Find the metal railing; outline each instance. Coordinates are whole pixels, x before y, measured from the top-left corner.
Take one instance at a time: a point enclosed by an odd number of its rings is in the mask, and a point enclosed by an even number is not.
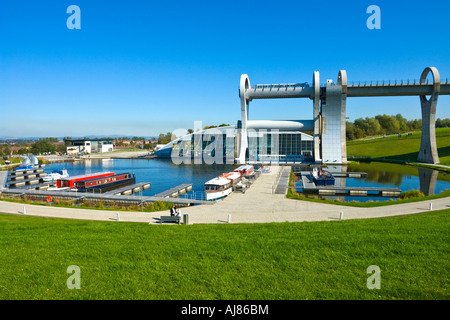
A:
[[[422,84],[419,79],[409,79],[407,80],[378,80],[358,81],[354,81],[348,82],[348,86],[355,87],[365,87],[370,86],[368,87],[385,86],[394,86],[417,85],[432,85],[434,81],[427,79]],[[440,80],[441,85],[445,85],[450,84],[449,80],[448,78]],[[332,85],[336,85],[336,83],[332,83]]]
[[[422,84],[419,79],[408,79],[406,80],[373,80],[351,81],[347,83],[348,87],[366,87],[389,86],[394,86],[417,85],[432,85],[434,82],[428,79]],[[307,88],[313,86],[307,82],[304,83],[286,84],[259,84],[251,86],[251,90],[277,89],[300,88]],[[335,86],[339,84],[336,82],[331,82],[327,83],[321,83],[320,86],[322,87],[331,86]],[[446,79],[441,79],[441,85],[446,85],[450,84],[449,78],[444,78]]]
[[[271,189],[272,189],[272,194],[274,194],[277,187],[283,171],[283,168],[282,167],[278,167],[278,171],[279,170],[275,179],[273,182]]]
[[[260,89],[278,89],[297,88],[303,88],[312,86],[307,82],[303,82],[305,83],[301,83],[281,84],[256,84],[255,86],[251,86],[251,89],[255,90]]]
[[[201,191],[190,191],[178,197],[180,198],[192,200],[204,201],[208,200],[206,198],[206,193]]]

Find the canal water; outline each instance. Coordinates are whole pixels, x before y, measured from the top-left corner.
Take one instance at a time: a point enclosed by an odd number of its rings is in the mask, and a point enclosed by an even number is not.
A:
[[[159,193],[182,184],[191,183],[194,189],[187,195],[198,199],[202,199],[205,182],[218,176],[225,172],[233,171],[239,165],[221,165],[217,164],[209,165],[174,165],[171,160],[155,159],[92,159],[70,162],[48,164],[45,168],[45,172],[50,172],[53,170],[67,169],[70,176],[101,172],[127,173],[126,172],[134,173],[136,177],[136,183],[143,182],[150,182],[152,187],[139,193],[144,196],[152,196]]]
[[[143,182],[151,182],[151,187],[141,193],[145,196],[151,196],[182,184],[189,183],[193,184],[193,191],[187,195],[200,200],[203,196],[204,183],[220,174],[234,170],[239,165],[205,165],[175,165],[170,160],[152,159],[93,159],[80,161],[50,164],[45,167],[45,172],[51,172],[52,170],[67,169],[71,176],[96,172],[111,171],[117,173],[130,172],[136,174],[136,183]],[[328,167],[328,170],[333,172],[366,172],[367,176],[363,178],[336,178],[336,185],[356,187],[396,187],[402,191],[419,190],[426,195],[438,194],[443,191],[450,188],[450,175],[438,171],[397,164],[374,162],[369,163],[352,164],[345,166]],[[377,201],[389,200],[389,197],[370,196],[366,197],[354,196],[326,196],[330,199],[339,199],[343,201],[366,201],[370,200]],[[302,192],[301,185],[297,184],[297,191]]]
[[[398,164],[378,162],[362,162],[358,164],[350,164],[346,166],[334,166],[326,168],[331,172],[363,172],[367,173],[367,177],[357,178],[336,178],[335,186],[358,187],[369,187],[398,188],[402,191],[418,190],[424,193],[424,195],[431,195],[438,194],[446,190],[450,190],[450,175],[436,170]],[[373,196],[324,196],[324,198],[331,199],[339,199],[342,201],[358,201],[363,202],[371,200],[374,201],[382,201],[397,197],[384,197],[372,195]],[[297,183],[297,191],[302,193],[301,183]]]

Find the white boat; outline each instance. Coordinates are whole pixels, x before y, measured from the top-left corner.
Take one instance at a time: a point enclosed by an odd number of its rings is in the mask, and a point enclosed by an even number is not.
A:
[[[60,179],[69,177],[69,175],[66,168],[61,170],[57,170],[53,171],[45,176],[46,177],[43,177],[44,182],[52,182],[57,180]]]
[[[217,177],[215,178],[210,180],[205,183],[205,189],[206,199],[209,200],[214,200],[219,199],[225,197],[231,193],[232,191],[232,184],[231,180],[221,177]]]
[[[238,184],[241,180],[241,173],[239,172],[227,172],[229,173],[225,173],[219,176],[220,178],[224,178],[229,180],[231,181],[231,185],[232,187]]]
[[[222,198],[227,196],[233,191],[233,187],[237,186],[241,181],[241,172],[229,172],[221,175],[205,183],[205,191],[207,200],[213,200]]]
[[[234,172],[240,172],[243,177],[248,178],[253,175],[255,174],[254,168],[253,165],[244,165],[235,169]]]

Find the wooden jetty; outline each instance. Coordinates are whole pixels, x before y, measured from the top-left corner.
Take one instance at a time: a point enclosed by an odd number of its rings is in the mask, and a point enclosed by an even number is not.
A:
[[[183,194],[192,190],[192,184],[184,184],[177,186],[163,192],[159,193],[153,196],[155,197],[170,198],[174,198],[179,196]]]
[[[359,178],[366,177],[367,175],[367,173],[365,172],[329,172],[336,178],[344,177],[347,178]]]
[[[6,187],[12,188],[35,184],[43,183],[43,178],[47,175],[40,166],[36,168],[11,171],[8,172],[6,178],[3,173],[3,177],[2,177],[4,184],[2,184]]]
[[[39,183],[27,185],[16,186],[14,189],[27,190],[46,190],[54,185],[52,182],[42,182],[44,183]]]
[[[41,167],[35,167],[37,168],[29,169],[18,169],[20,170],[9,171],[9,175],[12,176],[17,176],[26,174],[39,173],[43,172],[45,170]]]
[[[93,201],[108,201],[126,203],[132,203],[141,205],[146,202],[150,203],[160,201],[171,202],[178,206],[187,206],[199,204],[208,204],[210,205],[215,203],[215,201],[207,201],[183,198],[170,198],[155,196],[118,195],[108,194],[75,192],[71,191],[47,190],[36,190],[17,188],[19,189],[3,189],[2,192],[4,195],[28,197],[45,200],[49,195],[56,199],[62,199],[71,200],[75,202],[81,202],[90,200]]]
[[[32,187],[33,188],[36,190],[46,190],[50,188],[50,187],[54,187],[54,182],[44,182]]]
[[[7,187],[12,188],[27,185],[43,183],[43,177],[35,177],[31,178],[15,180],[10,180],[6,181],[6,186],[9,186]]]
[[[32,173],[27,173],[16,175],[9,175],[9,177],[8,178],[13,181],[22,180],[33,178],[37,178],[44,177],[48,174],[44,172],[34,172]]]
[[[363,196],[371,195],[390,196],[399,196],[402,191],[398,188],[369,187],[358,187],[336,186],[317,186],[314,182],[311,172],[301,172],[302,186],[303,192],[308,192],[317,193],[320,195],[340,195]]]
[[[107,194],[116,195],[128,195],[142,191],[150,188],[150,183],[148,182],[142,182],[138,183],[127,186],[113,190],[103,193],[104,194],[109,195]]]
[[[329,172],[336,178],[359,178],[366,177],[368,173],[364,172]],[[302,173],[306,173],[305,174],[312,172],[310,170],[302,171],[300,167],[292,167],[294,174],[299,175],[301,175]]]
[[[301,172],[302,184],[303,190],[308,190],[317,188],[313,180],[312,174],[309,172],[303,172],[302,174]]]

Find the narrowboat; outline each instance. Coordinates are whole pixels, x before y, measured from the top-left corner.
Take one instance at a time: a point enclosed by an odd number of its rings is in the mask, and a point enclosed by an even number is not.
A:
[[[109,191],[117,188],[129,185],[134,184],[136,180],[134,174],[130,173],[120,173],[122,174],[117,174],[105,177],[97,178],[87,180],[75,181],[75,189],[80,192],[88,192],[92,191],[92,192],[96,191],[103,192]]]
[[[334,177],[329,171],[321,169],[315,167],[312,172],[312,176],[316,186],[321,186],[334,185],[335,183],[335,179]]]
[[[81,175],[74,176],[62,178],[58,178],[56,181],[56,187],[59,188],[74,188],[75,186],[75,182],[80,181],[86,180],[111,176],[115,174],[114,172],[96,172],[98,173],[93,173],[89,174]]]

